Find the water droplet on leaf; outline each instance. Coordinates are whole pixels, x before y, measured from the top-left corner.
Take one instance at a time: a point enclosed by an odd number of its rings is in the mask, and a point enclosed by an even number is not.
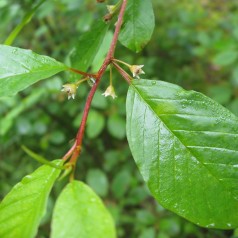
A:
[[[87,81],[90,87],[93,87],[94,83],[95,85],[96,80],[92,77],[88,80]]]
[[[29,183],[31,181],[32,177],[31,175],[28,175],[24,177],[21,182],[24,184]]]

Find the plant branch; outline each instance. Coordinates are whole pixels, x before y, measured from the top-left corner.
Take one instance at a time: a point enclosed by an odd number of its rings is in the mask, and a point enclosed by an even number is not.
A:
[[[107,55],[101,67],[97,73],[96,75],[93,75],[96,80],[88,95],[85,106],[82,119],[76,138],[76,140],[73,146],[66,154],[63,158],[67,158],[68,156],[72,154],[70,161],[72,164],[76,164],[77,159],[81,151],[82,142],[86,125],[88,115],[93,97],[97,89],[101,79],[107,68],[110,63],[111,63],[114,56],[115,51],[117,42],[123,19],[124,13],[125,13],[126,5],[128,0],[123,0],[117,22],[113,38]],[[69,69],[72,71],[77,72],[77,71],[73,69]]]
[[[121,68],[118,64],[114,62],[114,58],[112,61],[112,63],[117,70],[121,75],[127,82],[129,84],[131,84],[131,82],[133,79],[128,73]]]
[[[82,75],[86,77],[91,77],[95,78],[97,75],[96,74],[92,74],[81,71],[77,69],[71,68],[69,68],[69,70],[75,73]]]

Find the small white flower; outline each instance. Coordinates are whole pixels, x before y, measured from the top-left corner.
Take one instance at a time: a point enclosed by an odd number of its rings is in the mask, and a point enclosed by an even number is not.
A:
[[[141,74],[145,74],[145,73],[142,69],[143,66],[144,68],[144,65],[131,65],[129,68],[133,75],[133,77],[137,77],[136,78],[140,79],[139,75]]]
[[[75,99],[76,92],[77,90],[77,86],[74,84],[66,84],[62,86],[64,88],[60,91],[66,92],[68,95],[68,99],[73,98],[71,99]]]
[[[104,95],[106,97],[110,96],[114,99],[117,97],[115,93],[114,87],[111,85],[109,86],[108,86],[106,90],[102,95]]]

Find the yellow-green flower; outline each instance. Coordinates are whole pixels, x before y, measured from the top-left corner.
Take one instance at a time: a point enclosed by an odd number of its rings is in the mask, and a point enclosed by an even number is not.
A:
[[[114,99],[117,97],[115,93],[114,87],[111,85],[109,86],[108,86],[106,90],[102,95],[104,95],[106,97],[110,96]]]
[[[73,98],[71,99],[75,99],[76,92],[77,90],[77,86],[74,84],[66,84],[62,86],[64,88],[60,91],[66,92],[68,95],[68,99]]]
[[[140,79],[139,75],[141,74],[145,74],[145,73],[142,69],[142,67],[145,65],[131,65],[129,68],[133,75],[133,77],[135,77],[139,79]]]

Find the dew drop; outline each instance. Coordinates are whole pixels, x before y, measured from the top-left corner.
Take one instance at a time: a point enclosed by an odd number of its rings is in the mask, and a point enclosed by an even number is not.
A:
[[[151,84],[154,85],[156,85],[156,81],[153,80]]]
[[[17,50],[16,48],[12,50],[13,55],[14,54],[17,54],[18,48]]]
[[[22,185],[23,184],[19,183],[15,185],[14,188],[15,189],[17,189],[21,187]]]
[[[232,226],[231,223],[227,223],[227,226],[230,227]]]
[[[28,175],[24,177],[21,182],[23,183],[21,184],[25,184],[30,182],[32,178],[32,176],[30,175]]]
[[[212,224],[209,224],[205,227],[214,227],[215,225],[215,223],[210,223]]]
[[[92,77],[91,76],[89,80],[87,80],[87,81],[90,87],[94,87],[93,86],[95,83],[96,82],[94,78]]]
[[[95,198],[91,198],[90,201],[94,203],[96,200]]]

